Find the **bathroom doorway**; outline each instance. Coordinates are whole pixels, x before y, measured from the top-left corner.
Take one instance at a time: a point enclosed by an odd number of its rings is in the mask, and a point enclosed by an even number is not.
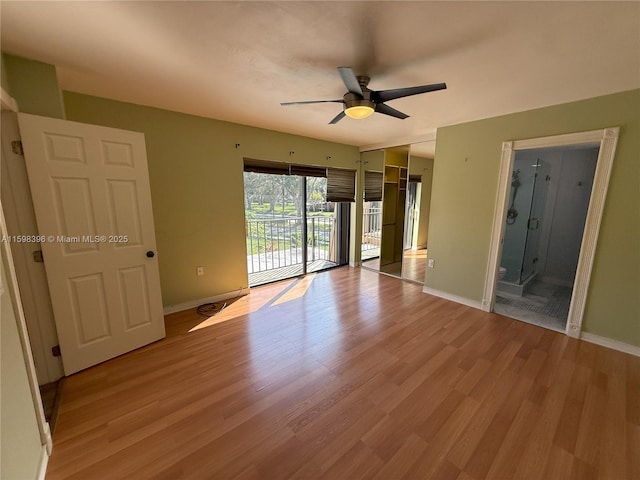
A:
[[[619,134],[619,126],[599,130],[503,142],[498,187],[482,305],[482,310],[500,313],[502,308],[512,307],[509,312],[502,310],[503,314],[556,330],[564,330],[570,337],[580,337],[605,201]],[[567,310],[566,297],[569,298],[568,313],[562,317],[563,322],[552,326],[526,316],[527,309],[514,303],[526,301],[526,294],[536,294],[536,280],[558,287],[565,287],[563,310]],[[562,167],[569,164],[571,155],[582,155],[585,162],[581,167],[594,169],[593,179],[588,186],[583,179],[586,172],[581,172],[581,179],[572,176],[571,168],[567,168],[564,182],[574,185],[581,193],[562,188]],[[519,247],[505,253],[504,262],[515,260],[509,273],[509,267],[502,265],[504,241],[509,242],[507,229],[522,218]],[[572,235],[563,230],[563,223],[571,223],[578,240],[570,242],[574,252],[577,244],[577,257],[552,246]],[[570,207],[564,215],[563,209],[583,197],[588,198],[586,214],[578,215]],[[529,162],[531,184],[526,187],[523,168],[517,175],[516,158]],[[553,152],[563,160],[557,165],[544,156]],[[536,308],[546,313],[553,307],[540,300]],[[548,167],[543,162],[549,162],[550,180],[545,179],[547,174],[534,176]],[[597,156],[594,168],[587,159]],[[545,291],[541,298],[554,297]]]
[[[559,331],[565,331],[572,293],[599,149],[596,145],[551,148],[535,149],[516,152],[513,164],[502,251],[494,312]]]

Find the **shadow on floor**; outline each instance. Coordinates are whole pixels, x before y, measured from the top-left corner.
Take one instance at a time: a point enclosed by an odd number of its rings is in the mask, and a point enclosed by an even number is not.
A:
[[[49,423],[51,433],[54,432],[58,414],[58,409],[60,402],[64,377],[57,381],[39,386],[46,421]]]

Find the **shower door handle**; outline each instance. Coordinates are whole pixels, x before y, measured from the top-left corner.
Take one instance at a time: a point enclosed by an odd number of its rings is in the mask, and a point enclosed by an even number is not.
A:
[[[539,219],[537,218],[530,218],[528,221],[528,229],[533,230],[534,230],[538,229],[539,225]],[[535,224],[533,223],[534,221],[535,223]]]

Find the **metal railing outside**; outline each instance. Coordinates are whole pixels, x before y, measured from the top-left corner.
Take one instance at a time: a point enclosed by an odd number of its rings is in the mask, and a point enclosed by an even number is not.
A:
[[[303,217],[281,217],[279,218],[254,219],[246,220],[247,237],[248,269],[249,274],[302,264],[303,260],[302,244],[303,240]],[[307,221],[307,261],[330,260],[332,239],[335,226],[335,216],[308,216]]]
[[[380,247],[380,243],[382,222],[382,207],[365,207],[363,213],[362,251],[372,250]]]

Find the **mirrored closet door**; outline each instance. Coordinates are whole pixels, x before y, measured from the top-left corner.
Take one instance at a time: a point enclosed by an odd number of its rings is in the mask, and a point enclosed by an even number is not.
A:
[[[381,272],[396,276],[402,276],[402,264],[405,245],[405,237],[404,233],[407,198],[409,151],[408,147],[396,147],[385,150],[384,176],[382,211],[382,229],[379,266]]]
[[[423,284],[426,260],[426,249],[433,160],[429,158],[431,145],[418,144],[390,148],[363,153],[364,194],[362,248],[362,267]]]
[[[424,142],[410,145],[409,150],[407,190],[405,211],[403,257],[402,262],[402,278],[420,283],[424,283],[427,258],[427,248],[428,230],[433,172],[433,149],[436,142]]]
[[[362,153],[362,161],[364,181],[362,232],[361,253],[362,265],[366,268],[379,271],[379,264],[382,230],[382,209],[384,166],[384,150],[377,150]]]
[[[424,283],[427,254],[428,227],[433,173],[433,152],[434,142],[426,142],[407,146],[396,147],[363,153],[364,192],[362,250],[362,267],[419,283]]]

